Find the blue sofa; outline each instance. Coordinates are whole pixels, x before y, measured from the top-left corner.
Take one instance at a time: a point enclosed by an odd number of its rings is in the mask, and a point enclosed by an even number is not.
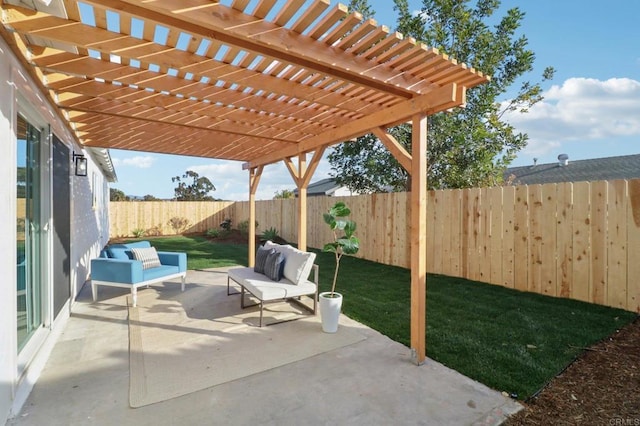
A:
[[[158,256],[161,266],[144,269],[142,261],[133,259],[132,248],[147,248],[151,246],[148,240],[130,243],[109,245],[102,250],[99,258],[91,260],[91,285],[93,301],[97,301],[97,285],[131,288],[132,303],[135,308],[137,301],[137,288],[170,279],[181,277],[182,281],[181,288],[184,292],[187,263],[186,253],[170,252],[158,252]]]

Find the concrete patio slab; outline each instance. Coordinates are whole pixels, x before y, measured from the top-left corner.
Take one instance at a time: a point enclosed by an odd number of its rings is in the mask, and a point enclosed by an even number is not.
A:
[[[85,286],[74,306],[73,312],[43,372],[19,414],[8,421],[7,425],[204,425],[326,425],[330,424],[349,425],[496,425],[521,408],[517,402],[430,359],[419,367],[410,362],[410,349],[344,316],[340,323],[346,326],[361,327],[367,338],[357,343],[240,379],[159,403],[134,409],[129,407],[129,365],[126,290],[115,288],[102,288],[98,302],[91,303],[89,286]],[[226,274],[207,271],[188,271],[186,292],[190,283],[206,284],[226,280]],[[256,358],[260,356],[260,347],[255,347]]]

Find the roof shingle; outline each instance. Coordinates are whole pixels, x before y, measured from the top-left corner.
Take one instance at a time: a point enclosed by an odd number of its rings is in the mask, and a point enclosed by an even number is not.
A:
[[[565,166],[559,163],[543,164],[508,168],[504,174],[505,181],[509,181],[513,176],[513,184],[519,185],[526,184],[542,184],[549,183],[629,179],[640,178],[640,154],[632,155],[571,161]]]

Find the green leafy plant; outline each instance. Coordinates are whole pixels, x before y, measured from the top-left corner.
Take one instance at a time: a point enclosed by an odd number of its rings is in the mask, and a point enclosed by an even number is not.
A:
[[[210,228],[206,231],[206,235],[211,238],[216,238],[220,236],[220,230],[214,228]]]
[[[137,228],[133,230],[132,233],[135,238],[139,238],[144,236],[145,234],[145,230],[141,228]]]
[[[343,202],[337,202],[328,212],[323,214],[324,221],[328,224],[333,234],[333,241],[324,245],[323,252],[334,252],[336,264],[330,297],[334,297],[335,290],[340,262],[343,255],[353,255],[357,253],[359,249],[359,239],[354,235],[356,228],[356,222],[344,218],[350,215],[351,211]]]
[[[269,240],[273,241],[279,237],[279,235],[277,229],[273,227],[270,227],[263,232],[261,236],[263,240]]]
[[[240,231],[241,235],[245,236],[248,235],[249,227],[249,222],[248,220],[244,220],[238,224],[238,230]],[[257,229],[259,225],[257,221],[255,222],[255,226]]]

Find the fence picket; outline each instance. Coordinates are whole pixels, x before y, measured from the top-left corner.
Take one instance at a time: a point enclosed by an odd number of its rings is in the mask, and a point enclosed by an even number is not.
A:
[[[514,229],[515,197],[515,187],[511,186],[502,187],[502,203],[500,207],[502,214],[502,247],[501,251],[502,259],[503,278],[501,284],[510,288],[514,288],[515,284],[514,271],[515,271],[514,262],[514,254],[515,234]]]
[[[573,268],[572,272],[573,280],[571,298],[589,302],[591,294],[591,195],[591,185],[587,182],[578,182],[573,184],[573,260]]]
[[[606,292],[607,296],[606,305],[625,308],[627,301],[627,219],[626,221],[628,196],[627,189],[627,182],[623,180],[608,181],[608,198],[607,202],[608,210],[607,222],[608,226],[607,233],[607,242],[608,248],[607,259],[608,263],[607,270],[607,279],[608,287]]]
[[[573,183],[558,185],[557,192],[557,238],[556,242],[557,264],[555,281],[558,296],[566,298],[571,296],[573,280],[573,211],[572,207],[573,199]]]
[[[557,296],[556,276],[557,268],[557,219],[556,217],[558,208],[557,203],[557,184],[548,184],[541,187],[542,202],[541,221],[540,223],[542,232],[540,260],[541,262],[540,275],[541,293],[554,296]]]
[[[530,211],[529,218],[529,227],[530,233],[529,238],[529,274],[528,291],[539,293],[542,291],[541,285],[542,245],[543,234],[542,223],[543,212],[542,205],[542,189],[541,185],[529,185],[529,207]]]
[[[451,261],[450,266],[450,276],[461,276],[462,250],[461,238],[463,214],[461,209],[462,207],[461,203],[462,193],[460,189],[450,190],[451,196],[451,205],[444,207],[446,208],[450,218],[449,222],[451,227],[450,236],[450,245],[451,249],[450,254]]]
[[[591,291],[590,300],[599,304],[604,304],[607,300],[607,274],[606,270],[607,266],[607,201],[608,185],[606,181],[600,181],[591,183],[591,277]]]

